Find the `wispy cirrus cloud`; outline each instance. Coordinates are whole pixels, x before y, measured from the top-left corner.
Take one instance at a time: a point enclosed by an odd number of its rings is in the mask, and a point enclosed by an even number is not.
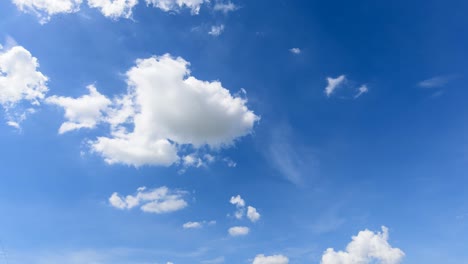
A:
[[[240,8],[239,7],[230,1],[226,2],[223,2],[217,1],[213,7],[214,12],[215,11],[222,12],[225,14],[236,10]]]
[[[439,76],[436,76],[422,81],[418,83],[418,86],[424,88],[441,88],[445,86],[450,82],[454,80],[457,77],[454,75],[443,75]]]

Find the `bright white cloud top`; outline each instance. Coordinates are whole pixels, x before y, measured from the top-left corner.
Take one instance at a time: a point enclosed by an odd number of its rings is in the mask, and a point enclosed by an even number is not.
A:
[[[375,233],[369,230],[365,230],[358,233],[358,235],[353,237],[351,242],[346,246],[346,251],[340,251],[336,252],[334,249],[330,248],[323,254],[321,264],[370,264],[374,263],[389,264],[399,264],[405,255],[403,251],[397,248],[393,248],[388,242],[389,237],[388,228],[382,226],[382,232]]]
[[[289,263],[289,259],[285,256],[281,255],[278,255],[266,256],[262,254],[260,254],[256,256],[252,263],[253,264],[287,264]]]
[[[328,84],[326,88],[325,89],[325,94],[329,97],[333,94],[336,89],[346,81],[346,77],[345,75],[341,75],[340,77],[334,78],[328,77],[327,80]]]
[[[138,4],[138,0],[88,0],[88,4],[91,8],[95,8],[99,9],[104,16],[114,19],[121,18],[130,18],[132,15],[132,11],[134,7]]]
[[[17,6],[19,10],[28,13],[32,13],[38,16],[41,23],[45,23],[50,20],[51,16],[62,13],[72,13],[78,11],[81,4],[83,0],[11,0]]]
[[[191,9],[191,13],[195,15],[200,13],[199,12],[202,4],[206,3],[204,2],[209,2],[209,0],[146,0],[147,5],[152,5],[166,12],[173,11],[178,11],[182,8],[187,8]]]
[[[250,231],[251,230],[247,227],[243,226],[236,226],[228,229],[228,233],[232,236],[235,237],[248,235]]]
[[[90,93],[77,99],[64,97],[51,97],[48,101],[64,108],[67,120],[58,131],[62,133],[79,128],[93,128],[99,123],[106,123],[110,125],[111,135],[100,137],[90,142],[91,150],[103,157],[108,164],[118,163],[136,166],[149,165],[161,165],[168,166],[180,161],[179,151],[182,145],[190,145],[195,148],[208,147],[214,149],[232,146],[237,139],[251,133],[255,123],[260,119],[246,106],[247,100],[233,95],[217,81],[208,82],[199,80],[190,75],[189,63],[180,57],[175,58],[167,54],[162,56],[137,60],[136,65],[127,72],[128,93],[117,97],[111,101],[103,96],[92,86],[88,87]],[[184,163],[190,162],[190,158],[185,155]],[[130,132],[128,126],[133,128]]]
[[[7,124],[18,128],[21,121],[23,121],[28,113],[34,112],[34,107],[40,105],[40,102],[44,99],[45,95],[48,91],[47,83],[48,79],[44,74],[38,71],[39,65],[37,58],[33,57],[29,51],[20,46],[15,46],[5,50],[0,45],[0,103],[6,112]],[[27,109],[25,110],[18,110],[20,109]]]
[[[147,190],[146,187],[140,187],[135,195],[120,196],[118,193],[113,193],[109,199],[110,205],[121,210],[127,209],[128,210],[140,206],[140,209],[145,212],[158,214],[169,213],[183,209],[189,205],[183,198],[186,194],[186,192],[177,190],[171,190],[166,187],[162,187],[150,190]]]

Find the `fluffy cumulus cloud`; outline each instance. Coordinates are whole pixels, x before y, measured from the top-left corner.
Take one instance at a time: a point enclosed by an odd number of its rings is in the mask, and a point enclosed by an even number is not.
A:
[[[117,193],[113,193],[109,199],[110,205],[118,209],[124,210],[128,210],[139,206],[141,210],[145,212],[159,214],[168,213],[180,210],[187,207],[188,203],[184,199],[186,192],[175,190],[171,190],[166,187],[162,187],[150,190],[147,190],[146,187],[140,187],[135,195],[122,196]]]
[[[27,114],[35,111],[34,107],[39,105],[44,98],[48,90],[47,84],[48,78],[42,73],[38,71],[39,65],[37,58],[33,57],[29,51],[20,46],[14,46],[8,49],[3,49],[0,45],[0,103],[5,111],[8,124],[15,127],[19,127],[21,121],[25,119]]]
[[[78,11],[81,4],[83,0],[12,0],[13,2],[18,8],[21,11],[29,13],[33,13],[39,17],[41,23],[45,23],[49,20],[51,16],[62,13],[70,13]]]
[[[235,213],[235,217],[238,219],[242,219],[243,215],[244,215],[245,207],[245,202],[240,195],[235,196],[231,197],[230,202],[232,204],[236,206],[237,210]]]
[[[228,229],[228,233],[232,236],[235,237],[240,236],[244,236],[249,234],[250,230],[248,227],[240,226],[236,226]]]
[[[239,195],[235,196],[231,196],[230,203],[236,206],[237,209],[234,215],[236,219],[241,219],[244,217],[246,210],[246,204],[244,199]],[[260,219],[261,215],[257,212],[257,209],[251,206],[247,206],[247,218],[252,222],[256,222]]]
[[[247,211],[247,216],[251,222],[256,222],[260,219],[261,215],[257,212],[256,208],[252,207],[253,206],[248,206]]]
[[[74,130],[84,128],[94,128],[101,120],[104,112],[112,102],[107,97],[99,93],[93,84],[87,87],[89,94],[76,98],[53,96],[47,98],[45,102],[62,107],[65,111],[65,117],[67,121],[63,123],[59,129],[60,134]]]
[[[352,238],[352,242],[348,244],[345,251],[338,251],[338,252],[331,248],[327,249],[325,253],[323,254],[321,264],[369,264],[373,263],[390,264],[400,264],[405,254],[403,251],[397,248],[393,248],[388,242],[389,237],[388,228],[382,226],[382,232],[375,233],[371,231],[367,230],[362,231]]]
[[[170,165],[181,162],[185,166],[202,166],[212,159],[201,160],[195,155],[184,155],[182,161],[179,152],[185,145],[196,149],[201,148],[217,149],[232,146],[238,138],[250,134],[255,124],[259,119],[246,105],[246,99],[233,95],[217,81],[208,82],[199,80],[190,75],[189,63],[181,58],[175,58],[169,55],[137,60],[136,65],[127,72],[128,93],[107,100],[95,89],[89,88],[90,94],[78,98],[53,97],[49,101],[63,107],[68,121],[62,125],[64,132],[82,127],[92,128],[99,123],[109,124],[110,136],[103,136],[89,142],[92,151],[100,155],[110,164],[118,163],[136,166],[149,165]],[[94,101],[93,107],[85,109],[79,107],[87,101]]]
[[[204,2],[209,2],[209,0],[146,0],[147,5],[152,5],[166,12],[173,11],[178,11],[182,8],[189,8],[194,15],[199,14],[200,9],[202,4],[206,3]]]
[[[328,77],[327,80],[328,84],[326,88],[325,89],[325,94],[329,97],[333,94],[336,89],[346,81],[346,77],[345,75],[341,75],[340,77],[334,78]]]
[[[125,18],[130,18],[132,15],[132,11],[134,7],[138,4],[138,0],[88,0],[88,4],[91,8],[95,8],[99,9],[104,16],[115,19],[122,17]]]
[[[285,256],[281,255],[278,255],[266,256],[262,254],[260,254],[256,256],[252,263],[253,264],[287,264],[289,263],[289,259]]]

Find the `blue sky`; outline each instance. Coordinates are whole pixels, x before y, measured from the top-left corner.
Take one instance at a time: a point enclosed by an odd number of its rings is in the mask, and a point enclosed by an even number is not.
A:
[[[468,162],[468,110],[466,84],[468,48],[467,1],[313,1],[132,0],[116,1],[80,0],[9,0],[0,2],[0,103],[3,109],[0,130],[0,263],[63,264],[213,264],[220,263],[287,264],[304,263],[331,264],[468,263],[468,195],[466,191]]]

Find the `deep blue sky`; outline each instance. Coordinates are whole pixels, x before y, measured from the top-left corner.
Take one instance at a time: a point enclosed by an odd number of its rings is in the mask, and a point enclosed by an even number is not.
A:
[[[238,164],[230,168],[222,161],[180,173],[180,165],[136,167],[118,164],[107,165],[100,156],[86,148],[84,141],[109,132],[100,124],[93,130],[84,129],[60,135],[56,132],[64,120],[62,109],[44,103],[21,124],[21,130],[0,124],[0,243],[7,255],[0,263],[92,263],[123,263],[160,263],[191,264],[223,257],[226,263],[247,263],[258,254],[289,256],[290,263],[319,263],[323,252],[330,247],[343,251],[352,236],[365,229],[378,231],[383,224],[390,228],[390,244],[405,251],[404,264],[468,264],[468,177],[468,92],[466,88],[468,47],[468,1],[294,1],[233,1],[240,8],[225,15],[203,5],[198,16],[184,9],[177,13],[164,12],[141,3],[134,8],[133,19],[112,20],[83,4],[79,12],[54,16],[42,26],[35,15],[20,12],[10,0],[0,2],[0,39],[14,41],[38,59],[41,72],[49,77],[48,95],[78,97],[86,93],[85,86],[93,84],[108,98],[127,90],[124,73],[134,65],[136,59],[169,53],[190,62],[191,75],[201,80],[218,80],[234,94],[245,88],[248,108],[261,117],[250,134],[237,140],[234,146],[213,151],[217,157],[228,157]],[[187,191],[188,208],[168,214],[151,214],[136,210],[118,210],[109,205],[108,199],[112,193],[133,194],[140,185],[155,188],[163,186]],[[238,193],[263,216],[256,224],[231,217],[236,208],[228,200]],[[328,77],[335,78],[344,74],[349,81],[328,98],[324,93]],[[215,219],[217,224],[194,230],[183,230],[182,223]],[[240,225],[250,226],[250,235],[230,238],[227,228]],[[208,34],[210,26],[224,24],[226,30],[217,37]],[[421,87],[420,82],[435,78],[444,79],[437,87]],[[355,88],[367,84],[369,91],[354,100]],[[298,180],[291,180],[290,170],[297,172]],[[286,162],[282,164],[275,155],[278,151]],[[290,52],[290,48],[300,48],[300,55]]]

